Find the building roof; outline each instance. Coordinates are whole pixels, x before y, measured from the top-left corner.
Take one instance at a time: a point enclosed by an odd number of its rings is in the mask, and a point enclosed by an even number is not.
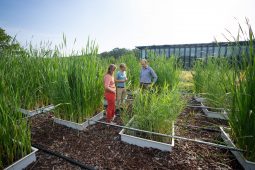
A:
[[[232,44],[236,45],[238,43],[236,42],[213,42],[211,43],[201,43],[185,44],[179,44],[163,45],[157,45],[141,46],[136,46],[137,49],[149,49],[162,48],[179,47],[183,47],[200,46],[226,46]],[[241,45],[247,45],[250,43],[247,41],[239,41],[238,44]]]

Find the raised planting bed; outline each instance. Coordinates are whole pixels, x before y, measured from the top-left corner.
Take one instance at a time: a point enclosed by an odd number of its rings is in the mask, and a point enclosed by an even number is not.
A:
[[[32,148],[32,152],[24,157],[15,162],[11,165],[5,168],[4,170],[20,170],[26,168],[27,166],[35,161],[36,161],[36,157],[35,153],[39,150],[33,147]]]
[[[202,101],[201,103],[202,109],[205,115],[210,118],[222,119],[223,120],[228,120],[228,116],[226,111],[224,110],[220,112],[212,111],[207,108],[206,107],[203,103]]]
[[[232,153],[235,157],[245,170],[254,170],[255,168],[255,162],[248,161],[241,152],[231,150]],[[227,129],[223,127],[220,127],[221,132],[221,136],[224,141],[228,146],[232,147],[236,147],[235,145],[230,138],[229,134],[226,131]]]
[[[121,137],[121,141],[138,146],[145,148],[153,148],[158,149],[162,151],[172,151],[172,147],[174,146],[174,140],[175,139],[171,138],[171,142],[170,144],[168,143],[160,142],[144,138],[135,136],[128,134],[124,133],[128,130],[124,129],[122,129],[120,133],[119,133]],[[127,123],[126,127],[127,126],[131,125],[134,119],[134,117]],[[174,122],[172,125],[172,135],[174,135]]]
[[[53,117],[55,123],[60,124],[67,127],[78,130],[84,130],[86,128],[90,125],[91,125],[95,124],[95,122],[91,121],[88,120],[82,123],[78,123],[69,121],[54,117],[54,119]],[[96,115],[95,116],[90,119],[96,121],[97,121],[103,118],[104,116],[104,111],[102,111]]]
[[[20,108],[19,111],[28,116],[34,116],[34,115],[42,113],[47,112],[54,109],[56,107],[53,105],[47,105],[49,106],[45,106],[34,110],[28,110]]]

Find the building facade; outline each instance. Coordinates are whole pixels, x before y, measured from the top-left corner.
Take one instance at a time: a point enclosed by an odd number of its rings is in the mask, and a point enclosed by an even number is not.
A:
[[[138,46],[135,48],[139,49],[139,54],[141,58],[146,58],[152,53],[156,55],[164,55],[168,57],[172,56],[173,55],[180,58],[183,62],[183,66],[186,68],[192,67],[194,61],[199,58],[203,58],[207,59],[209,57],[220,57],[218,56],[227,57],[236,57],[243,55],[243,54],[248,55],[249,51],[249,42],[245,41],[241,41],[237,43],[229,42],[211,43],[189,44],[164,45],[142,46]]]

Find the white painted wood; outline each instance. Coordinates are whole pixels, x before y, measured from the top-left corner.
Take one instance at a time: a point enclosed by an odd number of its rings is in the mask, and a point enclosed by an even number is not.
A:
[[[36,157],[35,153],[39,150],[36,148],[32,147],[32,152],[26,156],[13,163],[13,164],[4,169],[5,170],[21,170],[25,168],[30,164],[35,161],[36,161]]]
[[[242,153],[240,152],[231,150],[232,154],[235,156],[238,161],[243,167],[246,170],[255,170],[255,162],[253,162],[246,160]],[[221,132],[221,136],[224,141],[228,146],[232,147],[236,147],[230,138],[228,133],[225,132],[223,127],[220,127]]]
[[[32,111],[20,108],[19,111],[28,116],[32,116],[42,113],[47,112],[54,109],[56,107],[53,105],[47,105],[49,106],[42,107],[35,110],[30,110]]]
[[[90,125],[91,125],[95,124],[95,122],[91,121],[88,120],[84,122],[79,124],[80,123],[73,122],[66,120],[65,120],[58,118],[55,117],[53,118],[55,123],[68,127],[73,129],[80,130],[84,130],[86,128]],[[97,121],[103,118],[104,116],[104,111],[103,111],[99,113],[98,114],[91,118],[91,120]]]
[[[228,120],[228,116],[226,111],[220,112],[216,112],[210,111],[206,108],[202,108],[202,110],[207,117],[212,118],[220,119],[224,120]],[[201,102],[201,106],[205,106],[204,107],[206,106],[202,103],[204,102]]]
[[[125,129],[122,129],[120,133],[119,133],[121,137],[121,141],[138,146],[142,147],[153,148],[158,149],[164,151],[172,151],[172,147],[174,146],[174,140],[172,137],[172,142],[171,144],[160,142],[155,141],[142,138],[125,134]],[[134,118],[134,116],[127,124],[127,126],[131,124]],[[174,135],[174,123],[171,124],[173,124],[172,129],[172,135]]]

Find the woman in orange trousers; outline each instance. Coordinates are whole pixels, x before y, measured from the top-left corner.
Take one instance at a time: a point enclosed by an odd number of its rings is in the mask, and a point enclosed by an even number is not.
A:
[[[104,77],[104,88],[105,90],[104,95],[107,101],[108,105],[106,111],[106,118],[108,123],[114,123],[112,122],[115,117],[115,108],[116,92],[116,88],[114,78],[114,72],[116,68],[117,67],[113,64],[111,64],[108,68],[107,72]]]

